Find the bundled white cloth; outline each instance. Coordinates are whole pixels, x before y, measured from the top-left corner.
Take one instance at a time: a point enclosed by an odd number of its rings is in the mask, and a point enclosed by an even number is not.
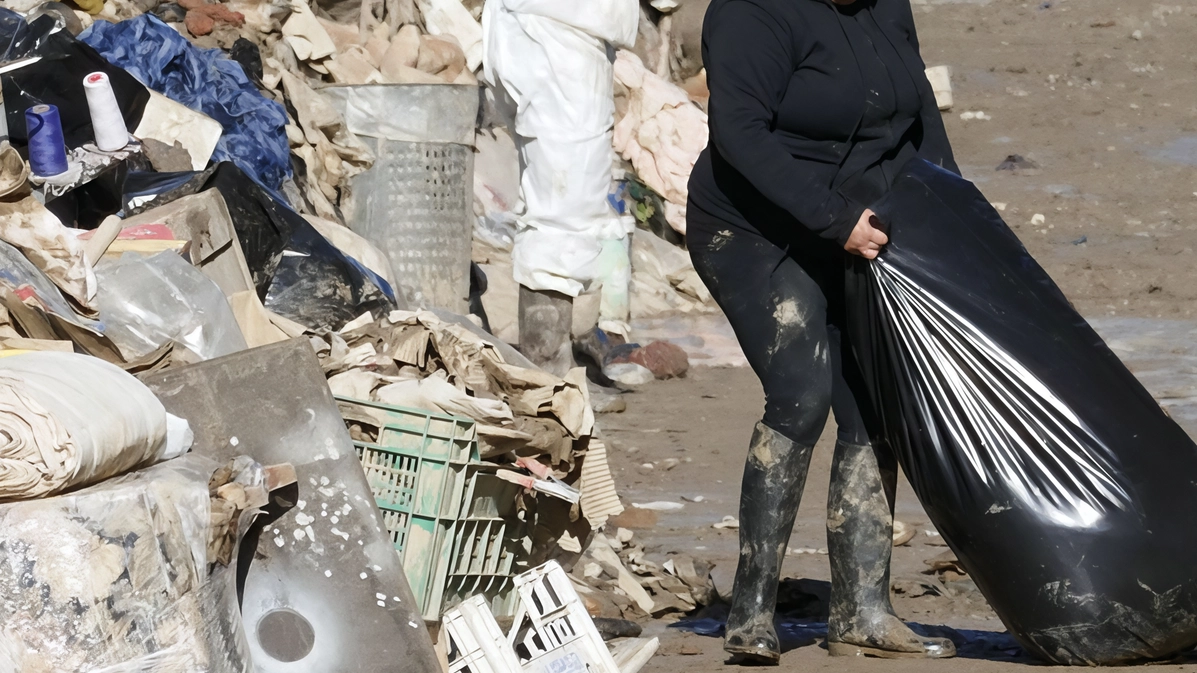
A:
[[[509,97],[515,108],[515,138],[525,169],[521,178],[521,192],[526,209],[518,221],[513,254],[514,278],[521,284],[534,290],[554,290],[576,297],[594,276],[602,239],[622,239],[628,232],[607,201],[613,160],[612,139],[614,121],[613,72],[608,45],[631,47],[635,41],[640,11],[635,0],[594,0],[584,3],[563,3],[552,0],[492,0],[485,5],[483,16],[484,79]]]
[[[46,497],[70,488],[94,483],[157,460],[178,456],[190,447],[192,433],[184,420],[169,420],[164,407],[145,385],[119,368],[91,356],[57,352],[39,352],[0,358],[0,501]]]
[[[621,156],[631,162],[641,180],[665,199],[665,217],[670,226],[685,235],[685,219],[689,177],[695,163],[708,141],[708,122],[706,113],[692,103],[684,90],[646,69],[638,57],[625,49],[618,53],[614,66],[615,81],[627,89],[628,103],[626,113],[617,121],[614,131],[614,148]]]

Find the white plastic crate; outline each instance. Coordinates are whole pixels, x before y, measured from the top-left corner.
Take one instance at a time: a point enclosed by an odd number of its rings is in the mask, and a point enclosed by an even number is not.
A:
[[[484,596],[478,595],[465,600],[452,610],[446,612],[443,618],[443,629],[448,638],[449,673],[518,673],[521,669],[513,651],[497,623]]]
[[[564,570],[554,560],[515,577],[516,588],[520,598],[511,632],[507,638],[524,673],[621,673]]]
[[[487,599],[482,596],[471,597],[443,615],[443,623],[448,639],[449,673],[637,673],[659,647],[658,638],[625,640],[613,654],[606,646],[563,569],[555,562],[551,561],[514,578],[518,599],[513,627],[505,637],[492,614]]]

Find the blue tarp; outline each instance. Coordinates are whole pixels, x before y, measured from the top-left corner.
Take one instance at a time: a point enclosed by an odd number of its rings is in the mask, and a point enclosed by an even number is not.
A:
[[[245,74],[240,64],[226,57],[220,50],[197,48],[155,16],[148,14],[115,24],[98,20],[78,37],[98,51],[110,62],[124,69],[150,88],[211,117],[223,125],[224,133],[212,158],[212,162],[231,161],[262,185],[276,192],[291,174],[288,143],[285,131],[287,117],[282,105],[263,96]]]

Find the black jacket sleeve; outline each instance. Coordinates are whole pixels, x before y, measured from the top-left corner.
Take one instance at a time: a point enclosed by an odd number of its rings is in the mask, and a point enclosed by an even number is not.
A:
[[[925,75],[921,71],[917,76],[921,94],[922,103],[921,120],[923,128],[923,136],[919,151],[919,157],[960,175],[960,170],[955,160],[942,118],[931,86]],[[908,40],[919,60],[919,64],[925,69],[925,64],[922,59],[913,15],[908,1],[903,1],[903,20],[906,24]]]
[[[793,215],[800,223],[824,238],[845,242],[863,211],[863,207],[849,202],[839,194],[805,161],[795,158],[773,135],[774,119],[794,70],[793,40],[787,29],[761,7],[750,0],[732,0],[707,17],[707,67],[710,90],[709,121],[712,141],[720,155],[770,201]]]

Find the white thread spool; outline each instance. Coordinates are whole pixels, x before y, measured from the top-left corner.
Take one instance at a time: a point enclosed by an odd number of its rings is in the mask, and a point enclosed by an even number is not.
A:
[[[84,78],[85,93],[90,112],[96,144],[100,150],[108,152],[119,150],[125,147],[129,141],[129,134],[108,76],[102,72],[94,72]]]

